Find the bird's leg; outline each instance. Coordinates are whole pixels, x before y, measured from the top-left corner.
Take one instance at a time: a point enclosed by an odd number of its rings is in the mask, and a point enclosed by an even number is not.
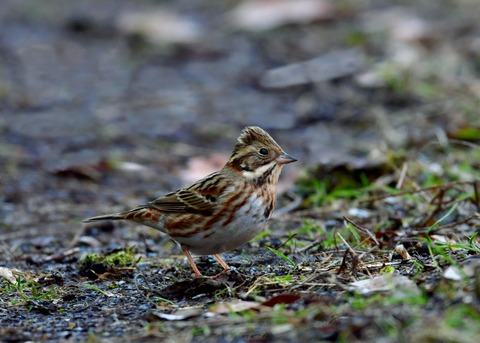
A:
[[[202,276],[202,275],[199,271],[189,251],[188,247],[181,245],[182,251],[187,258],[193,270],[196,277]],[[224,263],[226,262],[221,261]]]
[[[222,266],[225,270],[230,270],[230,268],[222,258],[217,254],[213,254],[213,255]]]
[[[231,269],[230,268],[222,258],[217,254],[213,254],[213,255],[222,266],[225,270],[216,275],[217,276],[212,277],[212,280],[215,280],[219,278],[225,274],[230,275],[230,273],[229,273]]]

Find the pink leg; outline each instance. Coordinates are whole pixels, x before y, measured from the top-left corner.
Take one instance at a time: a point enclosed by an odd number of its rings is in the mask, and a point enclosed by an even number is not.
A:
[[[230,268],[222,258],[217,254],[213,254],[213,255],[222,266],[225,270],[230,270]]]
[[[187,258],[193,270],[196,277],[201,276],[203,275],[199,272],[199,271],[189,251],[188,247],[184,246],[182,246],[182,251]],[[221,261],[224,263],[226,262]]]

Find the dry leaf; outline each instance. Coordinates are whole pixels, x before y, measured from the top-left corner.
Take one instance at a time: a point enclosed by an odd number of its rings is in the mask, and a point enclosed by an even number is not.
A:
[[[371,212],[370,211],[366,209],[356,208],[350,208],[347,213],[350,216],[362,219],[370,218],[371,214]]]
[[[146,166],[142,165],[138,163],[130,162],[119,162],[116,166],[117,169],[125,171],[134,173],[145,172],[149,171],[149,168]]]
[[[278,295],[271,298],[262,303],[263,306],[267,306],[272,307],[276,305],[277,304],[290,304],[295,302],[301,298],[299,295],[293,294],[281,294],[283,295]]]
[[[464,261],[462,266],[450,266],[444,271],[443,277],[450,280],[459,281],[466,277],[469,278],[473,277],[478,274],[478,272],[480,269],[480,259],[472,256],[468,260]]]
[[[251,0],[242,2],[229,14],[234,27],[245,30],[258,31],[268,30],[282,25],[294,23],[307,23],[316,20],[329,19],[333,17],[333,7],[329,1],[323,0]]]
[[[449,266],[445,271],[443,274],[443,277],[447,279],[455,281],[459,281],[463,279],[464,275],[465,276],[467,275],[459,268],[455,266]]]
[[[139,34],[143,36],[151,42],[155,44],[176,43],[191,43],[197,41],[200,37],[201,31],[197,24],[188,18],[167,10],[154,10],[146,12],[128,12],[121,14],[117,21],[117,26],[119,30],[128,34]]]
[[[453,239],[443,235],[433,234],[429,236],[434,242],[439,243],[451,244],[452,245],[456,243],[458,243]],[[458,248],[451,246],[449,249],[453,251],[458,250]]]
[[[264,87],[269,88],[279,88],[286,87],[314,82],[320,82],[350,75],[360,70],[363,64],[364,56],[361,50],[357,49],[346,49],[332,52],[318,57],[314,59],[277,68],[267,71],[260,80],[260,84]]]
[[[399,41],[404,42],[418,42],[432,37],[434,31],[430,23],[426,19],[421,17],[416,13],[407,8],[401,7],[392,7],[384,10],[374,11],[368,13],[364,16],[364,20],[371,29],[371,31],[385,30],[389,33],[393,44]]]
[[[403,260],[411,260],[412,258],[409,254],[405,247],[401,244],[399,244],[394,248],[394,252],[399,255],[401,255]]]
[[[181,175],[182,179],[185,183],[193,183],[209,174],[219,170],[223,167],[228,160],[228,156],[223,154],[218,153],[214,153],[206,157],[192,157],[188,162],[187,168],[183,171]]]
[[[214,316],[220,314],[234,313],[248,310],[253,309],[259,308],[260,304],[261,303],[250,301],[235,300],[231,302],[225,302],[217,303],[211,306],[210,307],[207,316]]]
[[[202,307],[188,307],[179,309],[173,313],[164,313],[156,311],[152,313],[155,316],[161,319],[172,321],[178,321],[196,317],[202,315],[203,311]]]
[[[0,267],[0,277],[2,277],[6,279],[8,281],[13,284],[17,283],[17,279],[16,279],[15,275],[19,275],[23,273],[17,269],[12,269],[5,267]]]
[[[402,290],[416,293],[419,292],[417,285],[411,280],[407,277],[401,275],[395,274],[384,274],[368,279],[354,282],[349,284],[350,289],[364,295],[380,292],[393,292],[398,290]]]

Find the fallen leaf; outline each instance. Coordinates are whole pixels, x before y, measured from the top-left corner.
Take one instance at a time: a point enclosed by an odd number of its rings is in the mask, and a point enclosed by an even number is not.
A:
[[[151,315],[158,318],[165,320],[172,321],[179,321],[188,319],[196,317],[202,315],[203,311],[202,307],[198,306],[194,306],[196,307],[191,307],[181,308],[172,313],[165,313],[157,311],[151,312]]]
[[[394,248],[394,252],[402,257],[403,260],[411,260],[412,258],[409,254],[404,245],[400,244]]]
[[[450,280],[459,281],[467,277],[473,277],[477,274],[480,269],[480,258],[472,257],[463,262],[462,266],[455,266],[453,265],[448,267],[444,272],[443,277]]]
[[[99,247],[103,245],[103,243],[97,239],[95,237],[82,235],[75,241],[75,244],[91,246],[92,247]],[[94,225],[92,224],[84,224],[87,225]]]
[[[202,29],[191,19],[187,17],[171,11],[162,9],[157,10],[141,12],[125,12],[120,15],[117,21],[117,26],[119,30],[128,34],[140,34],[153,44],[178,43],[192,43],[200,39]]]
[[[100,179],[101,175],[93,166],[87,165],[81,166],[72,166],[62,169],[57,170],[54,172],[56,176],[68,178],[75,178],[80,180],[84,180],[97,181]]]
[[[479,141],[480,139],[480,127],[470,126],[465,126],[460,128],[459,128],[455,131],[447,133],[449,134],[447,135],[451,138],[462,140],[475,141]]]
[[[144,172],[149,170],[149,168],[145,166],[138,163],[128,162],[119,162],[116,166],[117,169],[129,172],[137,173],[140,172]]]
[[[377,29],[386,29],[391,36],[391,38],[394,43],[398,41],[407,42],[418,42],[432,38],[434,31],[428,21],[407,8],[399,7],[393,7],[387,9],[373,12],[366,16],[366,20],[371,20],[372,25],[377,25]]]
[[[371,212],[369,210],[365,209],[357,208],[353,207],[353,208],[348,209],[348,215],[354,217],[358,218],[363,219],[369,218],[371,216]]]
[[[8,281],[13,284],[17,283],[17,279],[16,279],[15,275],[19,275],[23,273],[17,269],[12,269],[5,267],[0,267],[0,277],[2,277],[6,279]]]
[[[205,176],[221,169],[225,164],[228,160],[228,156],[223,154],[218,153],[214,153],[206,157],[193,157],[189,160],[187,164],[187,168],[183,171],[181,175],[182,179],[185,183],[192,183],[200,179]]]
[[[272,29],[286,24],[299,23],[307,23],[316,20],[322,20],[331,19],[334,13],[334,9],[331,3],[325,0],[251,0],[242,2],[230,12],[229,16],[234,27],[241,29],[253,31],[262,31]]]
[[[443,276],[446,280],[447,279],[455,281],[459,281],[463,279],[466,275],[464,271],[462,269],[455,266],[449,266],[445,271],[443,274]]]
[[[443,235],[433,234],[429,236],[434,242],[441,243],[449,244],[454,245],[452,244],[458,243],[453,239]],[[453,246],[449,246],[451,247],[449,249],[453,250],[454,251],[459,249]]]
[[[350,75],[360,70],[363,65],[364,55],[360,49],[348,49],[344,50],[334,51],[311,60],[292,64],[269,70],[261,77],[260,82],[263,87],[270,88],[280,88],[309,83],[326,81]]]
[[[258,302],[238,300],[233,300],[235,301],[218,303],[211,305],[208,312],[206,315],[210,317],[220,314],[235,313],[244,311],[252,309],[257,309],[261,305]]]
[[[401,275],[395,274],[382,274],[369,279],[353,282],[349,284],[349,289],[361,294],[365,295],[373,293],[384,292],[393,292],[398,290],[413,293],[420,293],[417,285],[411,280],[407,277]]]
[[[290,304],[295,302],[301,298],[299,295],[293,294],[281,294],[283,295],[278,295],[271,298],[262,303],[263,306],[267,306],[272,307],[278,304]]]

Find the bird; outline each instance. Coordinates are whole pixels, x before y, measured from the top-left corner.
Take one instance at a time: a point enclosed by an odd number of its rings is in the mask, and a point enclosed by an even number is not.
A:
[[[145,204],[124,212],[96,216],[82,220],[86,223],[108,220],[124,220],[145,225],[163,232],[178,244],[192,267],[195,277],[202,277],[192,255],[212,255],[226,271],[231,269],[219,254],[236,248],[252,239],[265,228],[273,212],[276,200],[276,187],[282,168],[287,164],[297,161],[295,157],[287,154],[267,132],[258,126],[248,126],[243,129],[234,146],[232,154],[222,169],[207,176],[190,185],[159,197]]]

